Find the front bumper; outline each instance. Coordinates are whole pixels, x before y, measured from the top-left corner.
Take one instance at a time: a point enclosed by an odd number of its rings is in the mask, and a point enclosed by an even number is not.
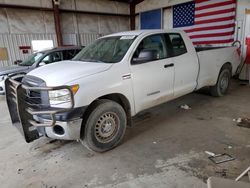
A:
[[[0,95],[4,95],[5,93],[5,80],[1,80],[3,81],[0,81]]]
[[[75,117],[68,121],[68,119],[58,119],[58,117],[65,117],[62,115],[67,113],[73,111],[74,103],[74,99],[73,94],[69,86],[52,87],[40,86],[31,86],[27,84],[24,84],[20,81],[23,79],[19,76],[15,76],[17,77],[7,78],[6,83],[6,97],[9,110],[12,122],[20,131],[24,136],[25,139],[28,143],[44,135],[52,138],[61,139],[74,140],[80,138],[80,133],[81,121],[80,117]],[[54,90],[59,90],[61,89],[65,89],[69,90],[70,94],[70,108],[54,108],[50,107],[48,99],[48,92]],[[58,129],[60,126],[61,130]]]

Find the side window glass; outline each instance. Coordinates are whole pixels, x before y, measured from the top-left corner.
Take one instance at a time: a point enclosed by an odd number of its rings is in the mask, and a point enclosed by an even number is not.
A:
[[[138,58],[141,52],[147,50],[151,50],[156,52],[156,60],[162,59],[168,57],[166,49],[165,42],[163,35],[159,34],[158,34],[156,35],[149,36],[142,40],[140,44],[138,46],[134,54],[133,58]]]
[[[61,53],[62,52],[54,52],[52,53],[48,54],[50,55],[45,56],[45,57],[42,61],[47,64],[60,61],[62,60]]]
[[[75,50],[64,50],[63,53],[63,60],[70,60],[71,59],[76,55],[77,51]]]
[[[178,56],[186,53],[187,51],[184,40],[183,39],[180,34],[176,34],[178,33],[174,34],[168,34],[168,37],[167,41],[168,43],[168,39],[171,44],[172,52],[172,56]],[[169,44],[168,47],[169,49]]]

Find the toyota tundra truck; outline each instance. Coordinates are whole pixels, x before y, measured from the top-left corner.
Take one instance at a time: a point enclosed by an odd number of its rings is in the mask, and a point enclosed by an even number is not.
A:
[[[223,47],[195,47],[185,32],[177,30],[141,30],[117,33],[102,37],[86,47],[73,59],[69,61],[64,61],[35,69],[24,76],[14,76],[6,80],[6,98],[12,122],[20,131],[28,143],[43,136],[55,139],[74,140],[79,140],[88,148],[98,152],[102,152],[112,149],[122,142],[127,127],[132,124],[131,118],[142,111],[195,91],[209,86],[212,96],[221,97],[227,93],[230,83],[230,79],[235,73],[241,59],[235,46]]]

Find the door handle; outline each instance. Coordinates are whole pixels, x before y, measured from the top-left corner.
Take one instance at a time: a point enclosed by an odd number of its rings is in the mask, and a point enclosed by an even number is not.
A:
[[[173,67],[175,65],[172,63],[170,64],[168,64],[164,65],[164,69],[165,68]]]

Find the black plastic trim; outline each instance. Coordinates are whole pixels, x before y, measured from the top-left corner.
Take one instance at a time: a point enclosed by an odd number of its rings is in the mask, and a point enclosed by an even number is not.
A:
[[[56,122],[57,121],[61,121],[65,122],[70,121],[77,119],[82,118],[83,115],[87,108],[87,106],[83,106],[85,107],[81,107],[75,108],[73,109],[63,113],[59,113],[55,115]],[[44,119],[51,120],[51,116],[49,115],[40,115],[37,117]]]

